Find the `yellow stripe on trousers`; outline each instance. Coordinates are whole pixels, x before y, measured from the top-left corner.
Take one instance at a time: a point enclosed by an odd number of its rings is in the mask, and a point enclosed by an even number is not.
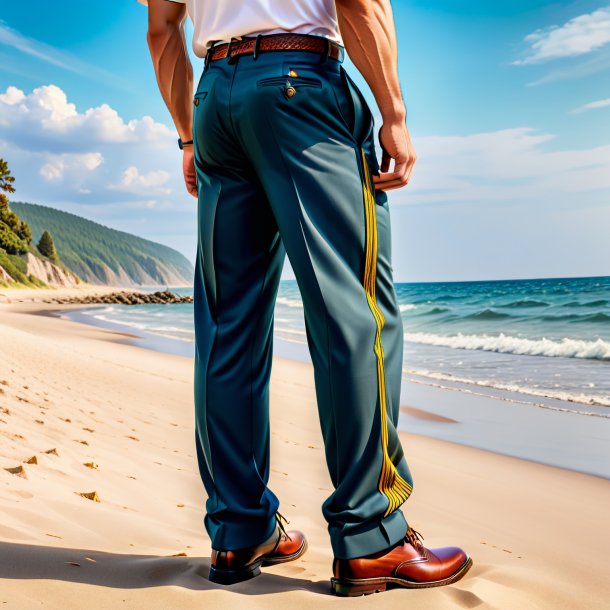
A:
[[[377,231],[376,204],[374,196],[374,188],[364,150],[361,149],[362,161],[364,176],[363,186],[366,227],[366,253],[363,283],[368,303],[377,324],[374,349],[377,359],[377,369],[378,387],[381,416],[381,435],[383,458],[382,468],[377,488],[389,499],[389,504],[385,512],[384,517],[396,510],[411,494],[412,488],[399,474],[388,453],[388,436],[384,357],[381,334],[385,322],[384,317],[376,301],[375,291],[376,279],[377,249]]]

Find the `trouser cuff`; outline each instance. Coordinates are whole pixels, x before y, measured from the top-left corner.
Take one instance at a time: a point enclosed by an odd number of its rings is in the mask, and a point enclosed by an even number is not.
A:
[[[268,523],[264,524],[242,521],[231,524],[217,524],[207,516],[204,520],[206,529],[210,537],[212,549],[217,550],[233,550],[257,546],[268,540],[276,530],[277,526],[277,520],[274,514]]]
[[[351,559],[364,556],[384,550],[392,546],[405,537],[408,527],[407,522],[401,510],[397,509],[386,517],[369,525],[365,531],[351,532],[347,534],[331,536],[331,544],[333,549],[334,557],[338,559]]]

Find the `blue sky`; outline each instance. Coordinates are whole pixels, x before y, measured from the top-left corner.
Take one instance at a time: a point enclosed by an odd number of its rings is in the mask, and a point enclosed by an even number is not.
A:
[[[391,193],[393,264],[395,281],[440,281],[610,274],[610,49],[610,5],[599,1],[556,2],[516,0],[489,2],[436,0],[394,1],[402,86],[408,110],[408,124],[419,156],[410,186]],[[181,187],[179,158],[172,122],[158,92],[146,44],[146,9],[134,0],[36,3],[34,19],[31,4],[0,0],[0,156],[7,158],[17,179],[15,199],[50,205],[170,245],[194,261],[196,204]],[[374,105],[368,88],[349,62],[347,66]],[[294,277],[287,261],[284,277]],[[202,62],[193,57],[197,74]]]

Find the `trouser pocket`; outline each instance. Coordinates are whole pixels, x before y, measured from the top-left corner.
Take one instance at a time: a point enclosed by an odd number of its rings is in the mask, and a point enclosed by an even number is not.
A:
[[[297,76],[292,78],[289,74],[284,76],[277,76],[260,79],[257,82],[257,86],[286,86],[287,82],[296,88],[302,87],[314,87],[321,88],[322,84],[320,80],[314,78]]]

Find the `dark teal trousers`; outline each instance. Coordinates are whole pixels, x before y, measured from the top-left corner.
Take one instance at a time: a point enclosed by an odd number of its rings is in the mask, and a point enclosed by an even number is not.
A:
[[[280,501],[268,486],[270,459],[269,385],[272,358],[274,307],[285,256],[289,257],[301,293],[308,346],[314,368],[317,403],[327,465],[335,489],[322,505],[335,558],[353,558],[385,549],[404,537],[408,525],[399,507],[411,493],[413,482],[396,430],[398,419],[403,347],[403,325],[392,278],[389,207],[386,193],[374,189],[371,176],[378,171],[372,114],[363,97],[338,60],[303,51],[277,51],[210,62],[204,70],[194,98],[195,160],[199,185],[197,253],[194,296],[196,340],[195,381],[196,442],[200,471],[207,494],[205,525],[214,549],[235,549],[259,544],[273,533]]]

